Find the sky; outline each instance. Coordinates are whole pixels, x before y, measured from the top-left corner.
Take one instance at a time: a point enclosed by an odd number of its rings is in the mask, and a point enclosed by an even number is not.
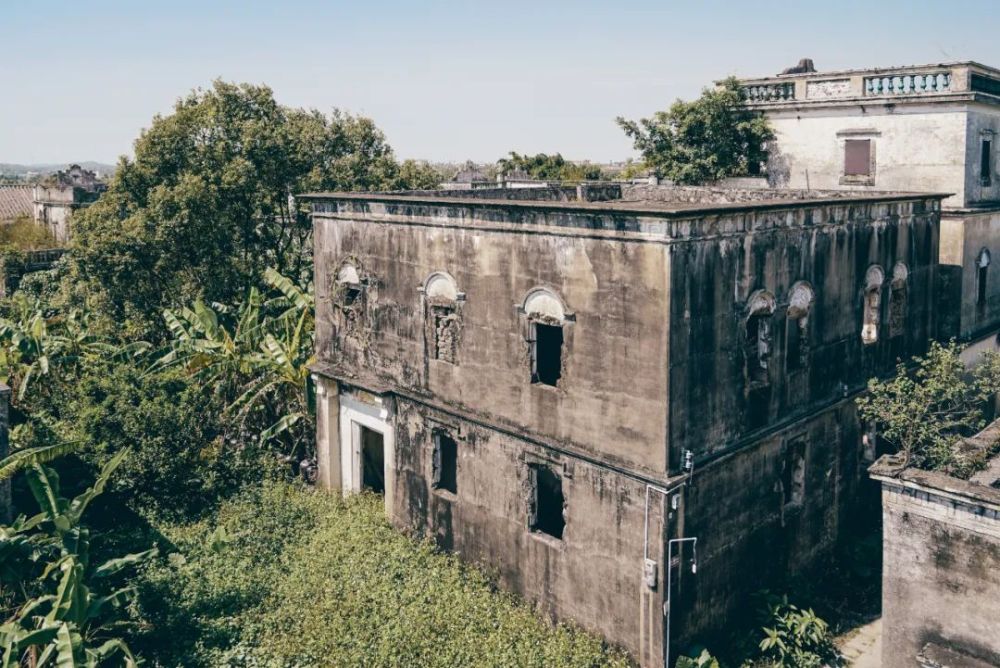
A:
[[[373,118],[400,158],[492,162],[510,151],[560,153],[573,160],[611,161],[635,156],[614,118],[648,116],[679,98],[690,99],[711,82],[731,74],[753,76],[773,74],[809,56],[821,70],[972,60],[1000,67],[1000,0],[796,0],[709,0],[444,2],[273,0],[269,2],[217,0],[0,0],[0,163],[115,162],[157,114],[168,114],[179,97],[216,79],[269,84],[281,104],[329,111],[336,107]]]

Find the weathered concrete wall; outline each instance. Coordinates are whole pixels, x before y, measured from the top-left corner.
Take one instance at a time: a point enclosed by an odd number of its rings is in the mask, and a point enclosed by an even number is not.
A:
[[[691,450],[699,463],[743,445],[752,435],[809,414],[839,398],[862,388],[869,378],[892,368],[897,359],[923,352],[934,333],[934,276],[938,250],[937,203],[933,200],[887,204],[841,204],[779,213],[764,212],[745,221],[746,234],[708,237],[671,247],[671,317],[670,443],[674,466],[683,450]],[[747,374],[746,331],[748,300],[761,290],[775,296],[774,314],[769,318],[771,333],[766,383],[752,383]],[[803,281],[811,287],[814,297],[807,319],[808,363],[794,368],[790,340],[796,322],[788,318],[792,288]],[[883,269],[878,342],[865,346],[861,339],[866,274],[873,264]],[[898,262],[906,266],[904,317],[896,329],[891,328],[892,275]]]
[[[684,532],[698,538],[698,576],[692,579],[693,589],[687,592],[674,623],[675,633],[680,640],[707,642],[736,616],[745,622],[754,605],[751,596],[761,589],[777,586],[814,564],[817,558],[829,552],[843,536],[862,525],[856,510],[877,514],[877,505],[865,506],[861,485],[871,485],[864,473],[859,424],[852,397],[825,411],[794,423],[780,431],[763,435],[759,440],[725,458],[695,470],[694,478],[687,488],[684,507]],[[803,443],[804,471],[801,500],[786,501],[784,470],[795,443]]]
[[[317,217],[315,240],[317,264],[317,349],[319,357],[358,375],[373,374],[383,384],[425,394],[528,433],[587,450],[652,473],[666,470],[667,298],[668,257],[665,246],[549,229],[545,235],[475,226],[461,219],[404,210],[397,216],[367,210],[354,219],[344,215],[335,220]],[[557,388],[530,382],[529,335],[519,309],[530,289],[545,285],[559,295],[576,319],[566,326],[562,377]],[[455,365],[432,357],[428,349],[423,302],[418,290],[434,272],[448,272],[465,298],[461,306],[460,341]],[[354,262],[370,283],[361,316],[350,325],[333,298],[338,268],[346,261]]]
[[[621,186],[621,199],[625,201],[706,204],[717,203],[721,204],[816,199],[846,198],[855,197],[858,193],[844,190],[811,190],[791,188],[770,188],[733,186],[722,184],[707,186],[691,186],[632,184],[626,184]]]
[[[895,105],[874,103],[831,108],[769,111],[766,115],[777,135],[767,168],[772,185],[792,188],[893,190],[955,193],[945,201],[945,206],[964,206],[966,202],[966,140],[967,123],[965,106],[960,104]],[[844,141],[849,138],[872,139],[875,149],[875,177],[873,186],[854,186],[841,184],[844,166]]]
[[[662,585],[651,591],[643,585],[645,485],[623,474],[409,400],[396,400],[396,503],[392,518],[398,526],[431,535],[443,549],[458,552],[465,559],[496,571],[503,586],[517,593],[546,614],[563,621],[571,620],[630,650],[645,665],[658,665],[662,646]],[[529,463],[543,462],[561,474],[566,507],[562,541],[530,530],[524,491]],[[434,429],[445,429],[458,444],[457,494],[431,488],[433,434]],[[657,497],[651,507],[649,556],[663,566],[663,507]]]
[[[966,339],[976,337],[995,330],[1000,323],[1000,219],[1000,210],[978,212],[970,211],[950,213],[944,212],[942,216],[940,257],[942,280],[942,297],[948,301],[941,304],[941,311],[958,320],[944,333]],[[991,259],[986,275],[986,303],[978,304],[978,261],[983,248],[989,252]]]
[[[967,115],[966,144],[966,169],[964,185],[966,196],[966,205],[970,206],[983,203],[1000,201],[1000,175],[996,172],[1000,164],[1000,111],[996,106],[978,105],[970,105]],[[991,177],[988,185],[983,182],[981,170],[981,143],[984,138],[991,142]]]
[[[916,664],[914,658],[928,642],[953,648],[994,665],[1000,665],[1000,498],[1000,490],[958,480],[939,473],[908,471],[901,474],[886,473],[875,466],[872,475],[883,483],[883,646],[882,665],[886,668],[908,668]]]

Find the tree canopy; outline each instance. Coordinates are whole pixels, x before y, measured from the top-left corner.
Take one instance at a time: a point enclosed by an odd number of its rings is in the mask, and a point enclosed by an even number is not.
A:
[[[216,81],[210,89],[195,91],[178,101],[172,115],[157,116],[135,143],[135,158],[122,158],[115,175],[101,199],[74,219],[73,278],[103,297],[105,310],[118,321],[158,322],[162,306],[184,304],[196,299],[227,302],[259,283],[265,268],[272,266],[292,277],[302,277],[311,267],[311,227],[307,211],[291,198],[298,193],[322,190],[371,190],[434,186],[438,178],[431,168],[410,162],[399,165],[384,136],[370,119],[335,110],[330,114],[278,105],[269,87]]]
[[[654,117],[631,121],[618,116],[617,121],[647,164],[659,176],[680,184],[698,184],[726,178],[753,175],[767,159],[767,143],[774,135],[763,114],[747,109],[742,98],[738,81],[731,77],[716,88],[705,88],[699,99],[689,102],[678,100],[666,111],[655,112]]]
[[[553,155],[541,153],[532,156],[519,154],[511,150],[509,157],[497,161],[498,172],[509,175],[516,172],[523,172],[533,179],[559,181],[597,180],[601,178],[601,169],[598,165],[580,164],[565,160],[559,152]]]
[[[959,446],[960,439],[973,435],[985,426],[988,405],[1000,391],[1000,354],[991,351],[983,354],[970,373],[961,357],[962,348],[953,342],[945,346],[934,341],[926,355],[913,360],[912,369],[901,362],[894,377],[883,379],[871,379],[867,394],[858,400],[859,412],[864,419],[875,424],[880,436],[905,456],[908,465],[930,470],[939,470],[961,477],[966,477],[985,464],[985,453],[966,453]]]

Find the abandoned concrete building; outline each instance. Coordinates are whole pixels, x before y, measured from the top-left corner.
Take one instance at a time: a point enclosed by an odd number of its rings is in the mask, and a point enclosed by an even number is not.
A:
[[[663,666],[666,651],[721,627],[753,591],[810,566],[849,530],[869,464],[880,454],[866,447],[852,400],[871,376],[891,370],[898,357],[925,352],[934,331],[941,195],[603,185],[597,186],[304,196],[311,202],[315,233],[317,442],[321,484],[344,493],[368,488],[384,495],[387,515],[397,527],[429,535],[467,560],[495,568],[503,584],[557,619],[570,619],[628,649],[643,666]]]
[[[884,668],[908,668],[915,665],[984,667],[1000,665],[1000,535],[1000,456],[993,456],[985,469],[964,480],[939,472],[907,468],[900,457],[885,455],[870,470],[872,477],[881,483],[883,514],[883,645],[882,664]],[[989,453],[1000,439],[1000,420],[961,444],[963,450]]]
[[[954,337],[971,344],[967,354],[971,359],[984,349],[996,347],[994,335],[1000,325],[1000,273],[991,258],[1000,251],[1000,177],[997,173],[1000,136],[1000,70],[970,62],[888,68],[817,72],[809,61],[809,67],[797,67],[777,76],[741,80],[749,106],[765,113],[776,135],[767,166],[768,179],[773,187],[924,191],[952,193],[943,203],[940,238],[941,334],[946,338]]]
[[[36,222],[47,227],[58,243],[66,243],[71,236],[70,219],[73,212],[96,201],[107,187],[93,172],[74,164],[64,171],[59,171],[41,184],[34,186],[32,199],[34,218]]]

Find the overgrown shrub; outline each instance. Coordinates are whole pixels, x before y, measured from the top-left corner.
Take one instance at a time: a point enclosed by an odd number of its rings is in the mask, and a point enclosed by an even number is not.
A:
[[[148,372],[138,364],[120,362],[96,365],[83,375],[66,411],[68,424],[73,425],[66,438],[83,442],[82,457],[98,464],[128,446],[133,451],[115,481],[114,490],[136,507],[174,516],[195,517],[212,509],[218,499],[250,482],[257,482],[273,470],[254,443],[231,443],[223,440],[218,422],[219,410],[206,395],[175,371]]]
[[[384,519],[381,498],[365,495],[345,501],[289,483],[271,483],[221,507],[216,519],[185,526],[160,526],[173,548],[142,576],[135,616],[146,631],[131,641],[153,665],[216,666],[628,666],[626,656],[603,645],[600,640],[569,627],[548,625],[508,594],[498,592],[487,576],[435,550],[430,543],[416,543],[394,530]]]

